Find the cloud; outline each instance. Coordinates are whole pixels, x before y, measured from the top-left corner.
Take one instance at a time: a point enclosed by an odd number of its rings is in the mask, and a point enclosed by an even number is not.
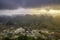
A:
[[[22,14],[24,15],[25,14],[29,14],[30,9],[20,8],[19,9],[13,10],[0,10],[0,15],[13,15],[20,14],[18,15]]]
[[[26,8],[37,8],[42,6],[51,5],[60,5],[60,0],[0,0],[0,10],[5,9],[16,9],[21,7]]]
[[[0,0],[0,9],[15,9],[21,4],[19,4],[14,0]]]

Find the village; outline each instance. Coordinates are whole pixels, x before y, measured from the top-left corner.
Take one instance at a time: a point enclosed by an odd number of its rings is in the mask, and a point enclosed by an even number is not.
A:
[[[23,36],[27,36],[27,37],[33,37],[34,39],[37,40],[37,39],[40,40],[41,39],[41,40],[60,40],[60,39],[57,38],[55,34],[55,32],[52,32],[46,29],[34,30],[33,29],[30,29],[28,28],[27,30],[26,28],[25,29],[21,27],[14,30],[14,29],[7,29],[7,30],[3,30],[3,32],[0,33],[0,40],[2,40],[3,38],[7,37],[11,39],[15,39],[18,38],[19,36],[23,35]],[[40,39],[37,38],[39,37]],[[33,40],[32,38],[31,40]],[[24,38],[24,37],[23,37]],[[24,40],[25,40],[25,39]]]

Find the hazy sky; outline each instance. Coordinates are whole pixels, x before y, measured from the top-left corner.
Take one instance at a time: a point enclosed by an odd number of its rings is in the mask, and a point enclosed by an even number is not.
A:
[[[60,0],[0,0],[0,15],[5,14],[5,15],[16,14],[26,14],[32,11],[30,10],[32,9],[36,10],[37,9],[38,10],[42,8],[46,8],[49,9],[47,8],[55,9],[59,10],[58,9],[60,10]]]

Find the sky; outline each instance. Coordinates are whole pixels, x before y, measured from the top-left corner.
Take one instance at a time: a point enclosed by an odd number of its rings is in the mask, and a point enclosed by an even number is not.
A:
[[[12,15],[12,14],[39,14],[39,13],[46,13],[47,12],[53,14],[53,13],[60,13],[59,11],[60,11],[60,0],[0,0],[0,15]],[[47,10],[49,10],[48,12]],[[42,11],[44,11],[42,12]],[[54,12],[52,13],[52,12]]]

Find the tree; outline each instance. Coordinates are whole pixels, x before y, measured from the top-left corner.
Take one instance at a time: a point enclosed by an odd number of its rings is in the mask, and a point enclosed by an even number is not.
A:
[[[7,25],[13,25],[15,24],[11,21],[13,20],[9,20],[6,24]]]
[[[2,39],[5,40],[13,40],[8,37],[6,37]]]
[[[39,37],[37,37],[37,40],[45,40],[43,38]]]

